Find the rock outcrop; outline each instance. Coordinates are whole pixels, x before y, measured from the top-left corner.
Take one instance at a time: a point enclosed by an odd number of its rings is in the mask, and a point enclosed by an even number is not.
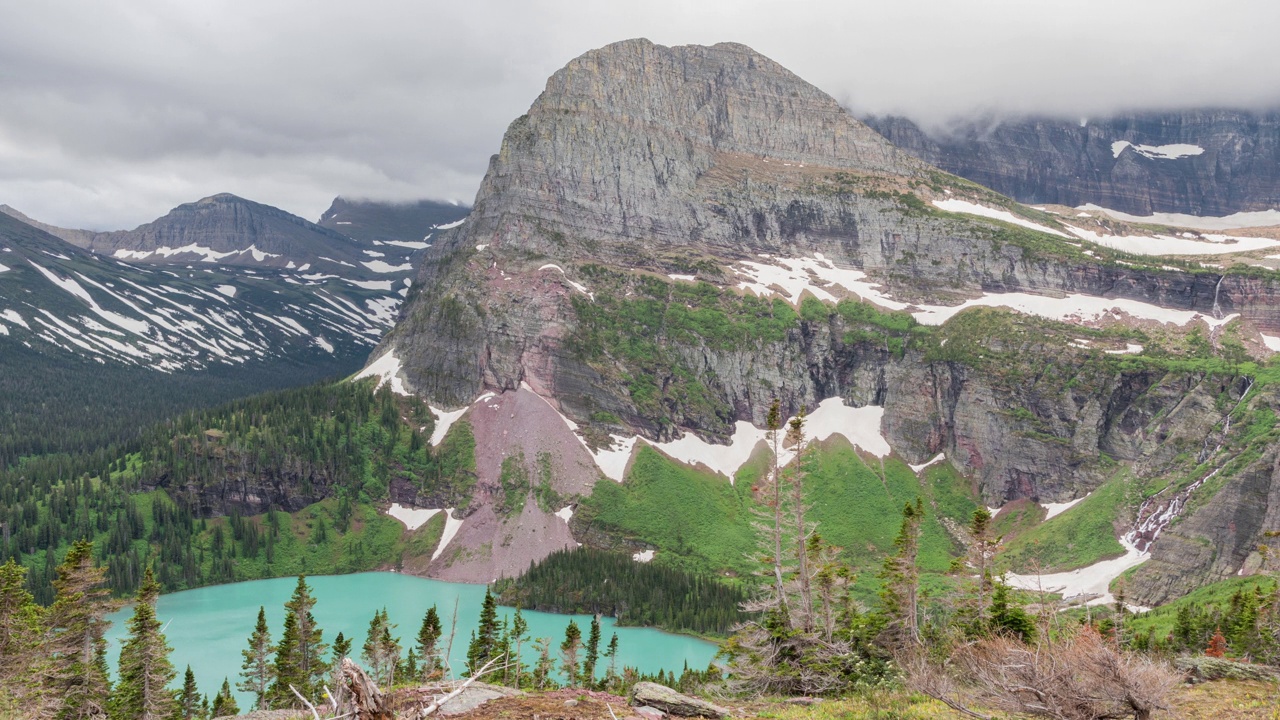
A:
[[[1090,203],[1139,216],[1163,212],[1213,216],[1280,208],[1280,113],[1222,109],[1132,114],[1083,121],[1034,117],[952,123],[946,130],[929,133],[905,117],[867,117],[865,121],[903,150],[937,167],[969,179],[1025,203],[1051,203],[1075,207]]]
[[[704,700],[683,694],[671,688],[653,682],[638,682],[632,689],[630,699],[633,705],[652,707],[675,716],[688,717],[722,718],[729,715],[729,710]]]

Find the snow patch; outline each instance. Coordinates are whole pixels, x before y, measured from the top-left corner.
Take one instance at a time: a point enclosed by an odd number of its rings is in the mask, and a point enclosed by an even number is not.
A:
[[[393,503],[386,512],[387,515],[396,519],[403,523],[408,531],[413,531],[424,525],[430,518],[439,513],[441,509],[428,509],[412,508]]]
[[[1176,310],[1129,299],[1110,299],[1073,293],[1062,297],[1052,297],[1022,293],[990,293],[956,306],[925,306],[911,314],[921,323],[927,325],[940,325],[964,309],[971,307],[1004,307],[1048,319],[1079,324],[1096,321],[1106,316],[1126,316],[1182,326],[1200,319],[1213,329],[1239,317],[1237,312],[1220,319],[1190,311]]]
[[[945,211],[950,212],[975,215],[999,220],[1031,229],[1061,237],[1069,238],[1070,236],[1060,231],[1046,227],[1017,216],[1005,210],[1000,210],[957,199],[931,201],[933,205]]]
[[[382,291],[390,291],[392,288],[393,280],[388,280],[366,281],[356,280],[345,278],[340,278],[345,282],[358,287],[369,290]]]
[[[918,474],[927,468],[933,465],[941,462],[945,460],[945,453],[939,453],[928,461],[922,464],[914,465],[908,465],[914,472]]]
[[[655,555],[655,551],[652,549],[648,549],[640,552],[633,553],[632,557],[635,562],[643,563],[647,563],[652,561]]]
[[[1109,590],[1110,583],[1125,571],[1146,561],[1150,555],[1139,550],[1125,538],[1118,540],[1126,550],[1125,554],[1118,558],[1100,561],[1092,565],[1072,571],[1039,575],[1006,574],[1005,580],[1010,586],[1026,590],[1041,590],[1060,593],[1064,599],[1082,595],[1099,595],[1086,603],[1090,605],[1110,605],[1115,601]]]
[[[238,289],[231,285],[221,284],[216,286],[216,290],[227,297],[234,298]]]
[[[1200,216],[1177,213],[1157,213],[1147,216],[1137,216],[1091,204],[1087,204],[1078,209],[1101,212],[1122,221],[1175,226],[1203,230],[1215,230],[1219,231],[1240,228],[1280,226],[1280,209],[1242,212],[1224,216]]]
[[[1240,237],[1215,234],[1206,234],[1194,239],[1169,235],[1141,236],[1121,236],[1107,235],[1068,225],[1071,232],[1082,239],[1104,246],[1134,254],[1150,256],[1173,255],[1217,255],[1246,252],[1280,246],[1280,240],[1258,237]]]
[[[1144,351],[1143,345],[1139,344],[1127,343],[1125,350],[1109,350],[1103,351],[1107,354],[1119,355],[1128,354],[1138,354]]]
[[[539,268],[539,271],[550,269],[557,270],[574,289],[591,298],[594,299],[593,293],[589,292],[585,286],[568,278],[563,268],[555,264],[545,264]]]
[[[1046,509],[1047,513],[1045,519],[1048,520],[1056,517],[1077,504],[1089,496],[1089,494],[1085,495],[1072,501],[1061,503],[1042,503],[1041,506]]]
[[[383,384],[390,382],[392,391],[397,394],[406,396],[410,395],[402,379],[399,375],[401,367],[401,362],[394,354],[394,350],[391,349],[354,376],[356,380],[368,377],[379,377],[377,388],[381,388]]]
[[[1113,158],[1118,158],[1126,148],[1132,148],[1136,152],[1146,157],[1154,159],[1177,159],[1188,157],[1197,156],[1205,152],[1204,148],[1196,145],[1186,144],[1172,144],[1159,146],[1137,145],[1121,140],[1112,143]]]
[[[836,434],[842,435],[854,445],[878,458],[886,457],[891,451],[888,443],[880,431],[884,409],[878,406],[846,407],[840,397],[833,397],[820,402],[818,408],[808,414],[805,424],[806,439],[820,441]],[[746,462],[757,445],[766,439],[767,431],[740,420],[728,446],[708,443],[693,433],[687,432],[679,439],[666,443],[649,443],[670,457],[692,465],[702,464],[732,481],[737,472]],[[795,457],[794,451],[787,448],[780,448],[779,465],[786,465]]]
[[[440,444],[453,424],[465,414],[469,407],[464,407],[454,411],[445,411],[432,406],[428,406],[431,411],[436,417],[436,421],[429,442],[434,447]]]
[[[373,260],[371,261],[363,261],[360,263],[373,272],[384,273],[388,273],[403,272],[412,270],[412,263],[405,263],[393,266],[386,262],[381,260]]]
[[[10,269],[9,267],[2,264],[0,264],[0,273],[9,271]]]
[[[463,219],[449,223],[438,225],[433,226],[433,229],[440,230],[445,230],[450,229],[461,226],[466,220],[464,217]]]
[[[668,274],[668,278],[669,277],[675,280],[681,281],[692,282],[696,281],[696,275],[672,274]]]
[[[313,339],[315,344],[331,354],[335,353],[335,346],[322,336],[318,336]]]
[[[107,321],[133,333],[144,336],[149,332],[150,326],[147,322],[129,318],[114,312],[101,308],[88,292],[75,280],[71,278],[63,279],[33,262],[27,261],[50,281],[65,291],[87,303],[91,310]]]
[[[457,533],[463,521],[460,519],[455,519],[453,515],[454,509],[450,508],[445,510],[447,515],[445,527],[438,546],[432,556],[432,561],[437,559]]]
[[[429,243],[420,241],[408,241],[390,240],[383,243],[387,245],[392,245],[415,250],[425,249],[431,246]]]
[[[793,304],[798,304],[804,292],[808,292],[818,299],[827,302],[834,302],[839,298],[829,290],[833,286],[842,287],[849,293],[874,302],[890,310],[906,310],[910,305],[892,300],[880,290],[880,286],[866,281],[866,274],[859,270],[838,268],[818,252],[813,257],[783,258],[761,254],[770,264],[746,260],[733,269],[738,275],[748,278],[750,282],[740,282],[737,287],[760,296],[781,295]]]
[[[573,514],[573,505],[568,505],[553,514],[562,519],[568,526]]]
[[[7,309],[0,313],[0,317],[14,324],[29,330],[31,329],[20,314],[18,312],[11,309]]]
[[[1266,348],[1274,352],[1280,352],[1280,337],[1264,334],[1260,334],[1263,343]]]

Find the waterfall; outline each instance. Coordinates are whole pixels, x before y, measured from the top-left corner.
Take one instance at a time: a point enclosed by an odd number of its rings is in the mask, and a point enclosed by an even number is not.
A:
[[[1161,496],[1172,486],[1167,486],[1141,503],[1132,527],[1123,537],[1123,541],[1146,553],[1157,538],[1181,513],[1194,492],[1221,471],[1221,465],[1166,500],[1161,500]],[[1254,379],[1249,379],[1238,401],[1226,414],[1221,433],[1208,433],[1196,463],[1202,463],[1218,454],[1231,427],[1231,416],[1246,400],[1254,383]],[[1216,435],[1217,441],[1211,452],[1208,448]]]
[[[1221,307],[1219,302],[1220,290],[1222,283],[1225,278],[1225,275],[1221,275],[1215,286],[1214,299],[1212,308],[1215,319],[1220,320],[1222,319],[1222,314]]]

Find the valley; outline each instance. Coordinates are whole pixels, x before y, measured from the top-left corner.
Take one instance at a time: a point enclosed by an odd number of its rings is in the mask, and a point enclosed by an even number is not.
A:
[[[0,593],[48,638],[67,632],[68,576],[81,572],[101,620],[114,600],[135,599],[100,637],[122,688],[131,651],[154,623],[206,689],[237,677],[255,606],[267,606],[279,674],[291,672],[284,635],[311,621],[356,640],[371,613],[367,646],[345,649],[389,688],[396,673],[434,682],[409,640],[430,603],[463,634],[442,658],[455,679],[507,657],[519,690],[524,663],[544,667],[536,692],[562,685],[618,694],[650,679],[742,697],[848,696],[884,688],[911,713],[960,711],[959,702],[1019,714],[971,648],[1014,654],[1034,648],[1145,669],[1154,684],[1175,682],[1163,658],[1197,656],[1218,640],[1230,656],[1267,667],[1280,661],[1272,538],[1279,532],[1280,234],[1267,227],[1270,117],[1182,115],[1181,131],[1146,117],[1028,127],[1015,123],[934,138],[903,117],[857,119],[831,96],[744,44],[666,46],[635,38],[573,58],[508,128],[471,205],[336,199],[316,223],[231,194],[211,195],[128,232],[56,228],[0,206],[0,560]],[[579,671],[577,631],[594,620],[620,637],[622,674]],[[1059,140],[1047,178],[1024,182],[1022,137],[1033,131]],[[319,701],[326,673],[280,674],[270,704],[295,707],[282,676]],[[550,648],[569,619],[542,610],[577,614],[561,648],[565,670],[549,681]],[[1252,170],[1222,185],[1200,163],[1213,160]],[[1082,179],[1070,169],[1102,149],[1114,164]],[[1260,141],[1227,158],[1228,141],[1253,121]],[[47,696],[34,679],[0,700]],[[262,693],[225,691],[246,710]],[[552,635],[538,655],[523,633]],[[921,649],[960,658],[946,668]]]

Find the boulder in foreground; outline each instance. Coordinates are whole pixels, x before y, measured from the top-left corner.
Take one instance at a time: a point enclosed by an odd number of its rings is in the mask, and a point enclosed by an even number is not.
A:
[[[685,695],[665,686],[650,682],[639,682],[632,689],[631,699],[632,705],[653,707],[673,715],[685,717],[699,717],[722,718],[730,714],[728,710],[697,698]]]

